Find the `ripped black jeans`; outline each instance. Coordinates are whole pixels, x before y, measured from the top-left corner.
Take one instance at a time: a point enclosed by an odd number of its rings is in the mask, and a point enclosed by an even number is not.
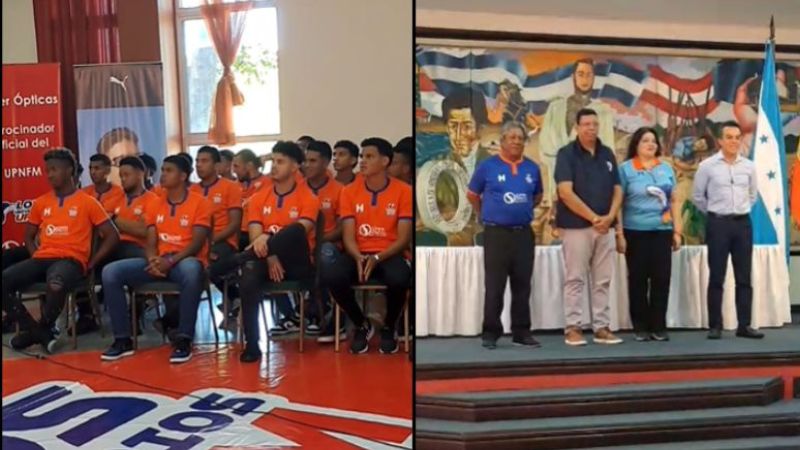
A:
[[[47,285],[47,292],[40,322],[41,328],[50,329],[54,325],[64,306],[67,292],[75,286],[84,277],[84,270],[80,263],[71,259],[29,259],[13,265],[2,271],[2,309],[13,320],[18,321],[21,330],[29,330],[36,326],[36,322],[16,295],[17,291],[21,290],[35,283],[45,281]]]

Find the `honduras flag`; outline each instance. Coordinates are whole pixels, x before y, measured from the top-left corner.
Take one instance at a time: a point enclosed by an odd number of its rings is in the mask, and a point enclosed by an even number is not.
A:
[[[774,43],[771,39],[767,44],[760,90],[757,125],[751,154],[756,170],[758,194],[758,200],[751,214],[753,229],[753,244],[758,245],[778,245],[786,255],[787,265],[789,260],[789,216],[787,186],[787,174],[783,133],[776,82],[774,47]]]

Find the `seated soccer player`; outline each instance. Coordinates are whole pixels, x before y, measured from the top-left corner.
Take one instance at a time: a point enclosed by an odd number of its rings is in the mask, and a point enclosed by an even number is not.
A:
[[[197,310],[203,287],[204,267],[207,263],[208,251],[208,239],[211,223],[211,206],[207,199],[189,190],[186,183],[192,170],[187,159],[178,155],[173,155],[164,159],[160,179],[165,195],[159,199],[147,220],[147,243],[145,248],[146,258],[136,258],[117,261],[106,266],[102,274],[106,302],[110,313],[114,340],[110,348],[100,356],[104,360],[114,360],[134,354],[131,338],[131,326],[125,292],[125,285],[134,288],[148,282],[167,280],[180,285],[178,324],[178,329],[170,362],[179,363],[188,361],[191,357]]]
[[[219,290],[223,289],[222,277],[239,268],[235,257],[239,250],[239,232],[242,220],[242,193],[240,185],[234,181],[224,178],[218,174],[218,165],[221,159],[220,153],[217,148],[210,146],[203,146],[198,151],[196,159],[196,172],[201,181],[192,185],[191,190],[209,200],[212,206],[212,227],[209,273],[211,280]],[[223,321],[223,328],[228,328],[236,323],[238,315],[238,308],[229,308],[229,317]],[[228,292],[228,299],[232,301],[239,298],[239,294],[237,286],[231,282]]]
[[[387,175],[387,169],[393,157],[392,145],[382,138],[371,138],[363,141],[360,167],[362,176],[354,183],[343,188],[340,200],[340,212],[343,229],[343,243],[347,254],[321,268],[323,285],[330,289],[331,294],[357,327],[350,348],[352,353],[368,352],[370,339],[375,331],[356,302],[352,284],[375,279],[387,286],[387,312],[381,332],[380,353],[395,353],[398,349],[395,325],[402,311],[411,277],[411,269],[403,254],[409,247],[413,217],[412,212],[412,193],[411,186]]]
[[[56,343],[54,325],[64,306],[67,292],[110,253],[119,240],[119,235],[101,205],[92,197],[76,188],[74,176],[77,164],[72,153],[66,149],[57,149],[46,152],[44,158],[48,180],[53,190],[36,199],[31,209],[25,232],[25,246],[33,253],[31,258],[10,266],[2,271],[2,308],[10,318],[20,324],[21,333],[10,341],[14,349],[23,349],[40,342],[48,352],[52,352]],[[43,281],[47,284],[46,300],[39,322],[35,321],[15,293],[35,283]],[[93,228],[99,232],[101,243],[96,252],[92,255]]]
[[[358,147],[354,142],[347,140],[342,140],[335,143],[333,157],[333,165],[336,172],[336,180],[343,185],[348,185],[354,181],[356,177],[354,170],[358,165],[359,151]]]
[[[388,170],[390,176],[394,177],[408,184],[413,184],[414,166],[414,142],[412,137],[407,137],[400,140],[393,149],[394,155]]]
[[[332,156],[332,149],[326,141],[312,141],[308,146],[306,153],[305,169],[306,173],[306,184],[320,201],[320,207],[325,219],[323,242],[319,242],[322,260],[331,263],[341,256],[341,225],[339,221],[339,198],[343,186],[329,174],[328,169]],[[325,329],[321,331],[317,341],[323,343],[333,342],[335,325],[334,320],[328,320]],[[330,312],[328,290],[321,290],[322,302],[325,309],[323,316]],[[346,338],[344,326],[339,330],[341,338]],[[320,262],[320,268],[326,263]],[[324,322],[324,317],[319,319]]]
[[[258,345],[259,335],[259,306],[263,297],[262,292],[266,283],[288,280],[305,280],[313,278],[313,268],[311,264],[310,249],[314,247],[314,229],[320,202],[305,184],[297,182],[296,174],[304,160],[303,152],[295,142],[278,142],[273,149],[274,156],[270,175],[273,182],[272,187],[255,194],[249,203],[248,218],[251,247],[254,255],[242,264],[242,275],[240,283],[246,347],[240,358],[244,363],[260,360],[261,353]]]
[[[142,153],[139,157],[144,164],[146,169],[145,174],[145,189],[150,190],[155,186],[153,179],[157,170],[157,166],[156,162],[154,158],[148,154]]]
[[[112,218],[120,232],[120,242],[110,256],[108,262],[125,259],[136,258],[144,258],[147,239],[147,227],[146,218],[152,214],[160,198],[155,194],[145,189],[145,180],[146,168],[142,160],[135,156],[122,158],[119,164],[119,175],[125,195],[123,203],[113,211]]]
[[[220,150],[221,161],[217,165],[217,170],[220,176],[224,178],[228,179],[232,181],[236,181],[236,178],[232,171],[232,166],[234,155],[233,151],[226,149]]]
[[[117,207],[118,208],[124,201],[125,194],[121,186],[110,183],[109,178],[111,171],[111,161],[108,156],[101,154],[95,154],[90,157],[89,174],[93,184],[84,188],[83,191],[95,198],[99,201],[109,215],[112,215]]]

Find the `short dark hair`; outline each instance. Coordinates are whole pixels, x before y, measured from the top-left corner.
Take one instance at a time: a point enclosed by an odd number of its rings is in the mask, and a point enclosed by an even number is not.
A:
[[[737,122],[732,120],[728,120],[719,125],[717,132],[717,137],[722,139],[724,128],[730,127],[734,127],[738,129],[741,133],[741,127]]]
[[[217,163],[221,161],[221,158],[219,150],[216,147],[204,145],[198,149],[197,155],[200,155],[201,153],[205,153],[209,154],[214,162]]]
[[[45,163],[49,161],[61,161],[69,164],[72,169],[73,176],[76,172],[77,162],[73,153],[69,149],[61,147],[63,148],[58,148],[48,151],[44,154],[44,158]]]
[[[358,158],[359,154],[359,149],[357,145],[353,142],[349,140],[339,140],[334,144],[333,148],[345,148],[353,157]]]
[[[467,108],[471,111],[473,117],[478,125],[485,124],[488,122],[488,115],[485,98],[483,92],[474,87],[470,88],[459,88],[450,93],[442,102],[443,119],[447,121],[451,110]]]
[[[135,132],[126,127],[119,127],[110,130],[104,134],[98,142],[96,149],[96,153],[101,154],[105,154],[116,144],[125,140],[131,141],[138,146],[139,139]]]
[[[577,112],[576,117],[576,124],[580,124],[581,118],[585,116],[598,116],[596,112],[592,109],[588,108],[582,108]]]
[[[229,162],[230,162],[234,159],[234,154],[231,150],[227,149],[224,149],[219,151],[220,156],[221,160],[223,159]]]
[[[194,162],[193,158],[189,153],[183,152],[181,152],[175,155],[183,158],[187,160],[190,166],[192,166]]]
[[[307,151],[313,151],[319,153],[324,160],[330,161],[332,157],[332,149],[330,145],[325,141],[313,141],[308,144]]]
[[[257,168],[261,168],[262,164],[261,160],[252,150],[248,149],[244,149],[240,151],[234,156],[241,158],[245,164],[251,163]]]
[[[414,144],[413,137],[407,137],[400,140],[395,147],[393,151],[395,155],[400,154],[408,165],[410,167],[414,167]]]
[[[187,178],[191,175],[192,171],[191,163],[185,157],[181,156],[186,154],[184,152],[179,154],[171,155],[166,157],[163,161],[162,165],[168,163],[174,164],[182,171],[187,174]]]
[[[295,161],[296,163],[301,164],[304,162],[304,156],[303,152],[297,143],[289,141],[278,141],[272,149],[272,153],[281,154]]]
[[[146,153],[142,153],[139,157],[144,164],[147,170],[154,174],[157,170],[157,163],[155,159],[150,155]]]
[[[662,148],[660,140],[655,128],[649,127],[639,127],[633,134],[630,140],[627,151],[626,160],[632,159],[637,156],[638,146],[645,134],[652,133],[656,140],[657,149],[655,155],[660,157],[662,153]]]
[[[146,168],[144,162],[139,157],[133,156],[128,156],[130,157],[125,157],[120,160],[119,165],[121,167],[124,165],[130,166],[140,171],[145,172]]]
[[[303,135],[296,140],[299,141],[305,141],[312,142],[316,140],[311,136],[307,135]]]
[[[90,163],[95,162],[99,162],[106,166],[111,166],[111,161],[109,157],[107,155],[103,154],[95,154],[90,156]]]
[[[591,66],[592,66],[594,72],[594,60],[591,58],[582,58],[577,60],[576,60],[573,65],[573,77],[575,72],[580,64],[587,64]]]
[[[375,137],[365,139],[361,143],[362,148],[369,146],[375,146],[378,150],[381,156],[385,156],[389,158],[390,163],[393,157],[393,150],[392,146],[390,142],[382,138]]]

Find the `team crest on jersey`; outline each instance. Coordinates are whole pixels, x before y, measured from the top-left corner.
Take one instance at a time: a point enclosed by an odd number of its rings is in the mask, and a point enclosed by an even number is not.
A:
[[[189,216],[185,214],[181,216],[180,221],[180,226],[183,227],[188,227],[189,223]]]
[[[222,198],[221,194],[217,193],[213,198],[213,200],[212,200],[214,204],[219,204],[222,202]]]
[[[329,198],[324,198],[321,203],[321,207],[324,209],[331,209],[332,205],[331,199]]]
[[[393,203],[389,203],[386,208],[386,215],[389,216],[395,216],[396,214],[396,205]]]
[[[296,208],[298,207],[292,207],[289,213],[290,218],[294,219],[298,217],[299,215],[299,210]]]
[[[142,215],[143,211],[141,207],[136,207],[134,210],[134,214],[138,216],[141,215]]]
[[[78,213],[78,208],[74,206],[70,208],[68,212],[69,217],[77,217]]]
[[[114,211],[114,214],[117,215],[119,214],[121,208],[120,207],[116,207]]]
[[[533,183],[533,179],[531,174],[529,173],[527,173],[525,179],[528,184],[532,184]]]

